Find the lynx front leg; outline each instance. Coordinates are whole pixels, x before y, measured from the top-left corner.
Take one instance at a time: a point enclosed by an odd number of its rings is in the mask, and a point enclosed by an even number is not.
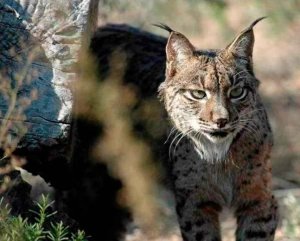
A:
[[[236,210],[237,223],[236,240],[239,241],[274,241],[274,235],[278,220],[277,205],[276,201],[271,194],[267,198],[261,199],[262,198],[256,199],[240,201]]]
[[[221,206],[217,202],[207,199],[200,198],[201,196],[200,194],[196,195],[182,195],[184,192],[180,195],[176,195],[177,203],[176,209],[181,231],[182,235],[184,241],[219,241],[221,240],[220,236],[219,217],[218,217],[221,210]]]

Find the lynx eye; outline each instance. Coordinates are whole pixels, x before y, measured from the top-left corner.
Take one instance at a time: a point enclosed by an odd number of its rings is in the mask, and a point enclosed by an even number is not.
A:
[[[244,98],[247,94],[247,90],[245,88],[241,87],[238,87],[234,88],[231,90],[229,96],[230,94],[230,98],[236,100]]]
[[[190,90],[188,91],[191,98],[199,100],[205,98],[206,96],[206,95],[205,91],[199,90]]]

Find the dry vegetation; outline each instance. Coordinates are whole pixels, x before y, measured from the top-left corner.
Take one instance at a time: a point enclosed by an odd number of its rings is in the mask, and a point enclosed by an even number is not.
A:
[[[38,98],[36,89],[32,89],[27,96],[20,94],[21,89],[30,85],[33,78],[35,77],[36,73],[29,68],[32,62],[37,53],[36,49],[33,49],[24,61],[21,56],[18,56],[16,49],[12,48],[10,51],[16,56],[16,60],[24,63],[23,67],[13,73],[10,73],[11,70],[4,68],[0,70],[0,91],[2,110],[0,110],[0,148],[1,152],[0,161],[0,195],[11,185],[9,176],[10,172],[25,164],[25,160],[21,159],[11,158],[14,151],[22,138],[26,133],[28,129],[28,125],[25,124],[27,119],[25,112],[28,107]],[[20,44],[21,48],[25,46],[24,42],[20,40]]]

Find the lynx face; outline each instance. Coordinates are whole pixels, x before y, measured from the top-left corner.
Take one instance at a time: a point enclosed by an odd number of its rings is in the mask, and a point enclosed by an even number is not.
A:
[[[225,159],[232,142],[237,133],[244,129],[251,130],[251,117],[256,111],[256,103],[258,82],[255,77],[252,70],[252,53],[254,38],[252,29],[256,22],[245,30],[229,45],[224,49],[220,50],[198,51],[197,52],[185,36],[177,32],[172,31],[166,47],[167,61],[166,80],[160,87],[159,91],[172,122],[179,131],[193,139],[198,149],[199,154],[207,161],[220,161]]]

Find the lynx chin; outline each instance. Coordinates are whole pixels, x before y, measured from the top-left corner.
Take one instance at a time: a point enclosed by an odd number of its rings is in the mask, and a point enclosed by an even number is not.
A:
[[[266,112],[258,92],[259,83],[253,71],[252,56],[254,41],[253,28],[263,17],[255,21],[223,49],[215,50],[197,50],[184,35],[163,24],[157,25],[170,33],[166,46],[166,66],[165,81],[159,86],[159,96],[173,125],[177,131],[170,145],[170,170],[175,192],[177,214],[184,241],[217,241],[221,239],[218,215],[224,207],[229,207],[234,211],[237,221],[236,240],[241,241],[256,240],[273,241],[278,218],[276,202],[271,192],[271,176],[270,153],[273,142],[272,135]]]

